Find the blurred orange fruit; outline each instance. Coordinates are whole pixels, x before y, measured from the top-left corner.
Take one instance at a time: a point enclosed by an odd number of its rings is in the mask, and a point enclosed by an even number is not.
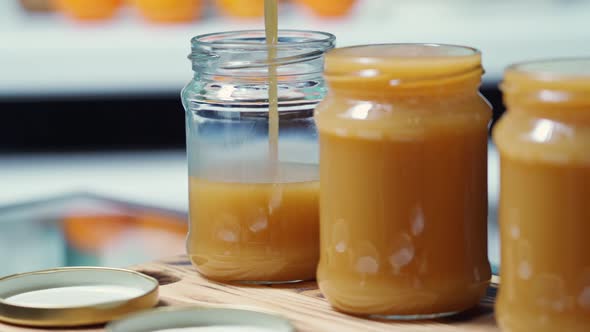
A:
[[[355,4],[357,0],[296,0],[296,2],[305,6],[312,10],[316,15],[324,17],[335,17],[344,16],[350,13],[351,10]]]
[[[263,17],[264,13],[264,0],[217,0],[217,4],[221,11],[225,14],[236,17],[246,18],[250,18]]]
[[[135,212],[128,214],[86,214],[82,213],[70,214],[63,219],[63,230],[66,238],[70,246],[82,251],[92,253],[100,253],[115,242],[120,241],[120,237],[132,231],[135,236],[147,236],[144,231],[153,231],[161,233],[163,236],[167,234],[176,236],[184,246],[184,239],[188,231],[188,225],[185,219],[179,216],[146,212]]]
[[[63,228],[66,239],[71,246],[79,250],[92,253],[100,252],[111,242],[115,240],[126,230],[133,227],[134,220],[132,217],[124,215],[71,215],[64,218],[63,223]]]
[[[112,18],[122,4],[122,0],[53,0],[56,8],[65,14],[76,19],[83,20],[98,20]]]
[[[132,0],[133,4],[137,7],[142,16],[148,20],[154,22],[166,23],[183,22],[188,22],[197,18],[201,14],[202,0]]]
[[[50,11],[54,10],[54,5],[51,0],[20,0],[21,7],[28,11],[35,12],[43,12]]]
[[[177,234],[185,237],[188,232],[188,225],[186,219],[179,217],[170,215],[150,213],[140,213],[137,217],[138,227],[148,229],[152,229]]]

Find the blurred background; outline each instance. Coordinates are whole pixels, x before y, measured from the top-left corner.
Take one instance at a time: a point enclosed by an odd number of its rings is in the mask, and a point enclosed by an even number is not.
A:
[[[0,4],[0,221],[0,275],[59,265],[126,265],[183,252],[187,198],[184,116],[179,96],[182,87],[192,76],[188,55],[192,36],[219,31],[263,28],[262,0],[2,0]],[[504,112],[498,87],[504,67],[514,62],[551,57],[590,55],[590,1],[575,0],[285,0],[281,2],[280,27],[329,31],[338,37],[338,46],[391,42],[431,42],[469,45],[483,50],[485,71],[482,91],[495,107],[494,120]],[[490,144],[490,232],[495,237],[495,205],[498,187],[497,154]],[[14,251],[26,256],[14,265]],[[492,256],[497,254],[497,242],[491,241]]]

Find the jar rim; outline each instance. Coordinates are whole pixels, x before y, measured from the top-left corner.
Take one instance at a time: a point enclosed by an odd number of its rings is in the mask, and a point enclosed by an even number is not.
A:
[[[417,54],[414,52],[405,53],[401,52],[393,54],[380,52],[373,56],[369,56],[363,55],[362,58],[367,59],[398,59],[421,58],[425,59],[440,58],[447,58],[468,57],[481,55],[481,51],[476,48],[468,46],[454,44],[434,43],[389,43],[371,44],[357,45],[339,48],[331,52],[333,56],[336,55],[345,55],[349,51],[353,51],[358,49],[379,48],[388,48],[391,50],[404,47],[408,48],[413,47],[417,48],[417,47],[437,49],[446,49],[450,51],[466,51],[460,54],[457,52],[453,53],[449,52],[445,53],[440,52],[427,54]]]
[[[590,89],[590,57],[563,57],[565,58],[544,59],[513,64],[506,69],[500,88],[504,94],[505,104],[510,108],[515,108],[515,105],[533,105],[538,108],[543,107],[553,107],[558,104],[562,111],[570,106],[574,108],[581,107],[587,108],[590,103],[588,96]]]
[[[452,74],[456,71],[461,72],[472,67],[481,67],[481,52],[475,48],[457,45],[429,43],[387,43],[383,44],[377,44],[359,45],[334,49],[326,54],[327,71],[339,74],[360,74],[364,77],[367,69],[378,69],[377,71],[389,70],[394,71],[398,75],[426,78],[443,74]]]
[[[188,58],[193,62],[193,69],[197,72],[201,66],[205,66],[209,63],[219,61],[224,55],[228,57],[217,67],[224,70],[243,70],[269,67],[274,64],[281,67],[315,60],[321,58],[326,51],[334,47],[336,37],[329,33],[316,31],[296,30],[278,30],[278,43],[270,45],[266,43],[266,37],[265,30],[243,30],[213,33],[196,36],[191,40],[192,46],[192,51]],[[248,54],[265,54],[263,58],[249,59],[232,57],[237,52]],[[277,51],[275,59],[269,59],[266,55],[273,49]]]
[[[195,36],[191,40],[192,47],[213,47],[217,49],[229,49],[238,47],[241,48],[253,49],[284,48],[305,46],[322,48],[323,44],[327,50],[332,47],[336,38],[333,34],[325,32],[310,30],[304,30],[282,29],[278,29],[279,40],[276,45],[268,45],[265,41],[265,30],[261,29],[255,29],[251,30],[238,30],[222,32],[209,33]],[[290,38],[298,38],[294,41],[289,41],[281,40],[281,38]],[[251,41],[256,39],[259,41]]]
[[[540,81],[573,80],[590,80],[590,57],[564,57],[562,58],[555,58],[521,62],[510,65],[506,70],[506,76],[515,75],[521,76],[522,78],[526,77],[531,80]]]
[[[335,49],[326,54],[325,76],[332,87],[342,87],[353,88],[361,82],[366,86],[378,87],[382,89],[411,90],[445,85],[449,86],[453,85],[470,88],[479,86],[483,72],[481,61],[481,52],[476,48],[458,45],[429,43],[388,43],[384,44],[361,45]]]

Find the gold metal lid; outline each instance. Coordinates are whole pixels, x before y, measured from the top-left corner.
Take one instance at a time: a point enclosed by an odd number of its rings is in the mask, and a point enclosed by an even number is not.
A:
[[[293,325],[287,320],[279,316],[267,313],[241,309],[227,308],[211,308],[190,307],[181,309],[164,308],[143,312],[129,317],[119,321],[108,324],[106,328],[106,332],[231,332],[295,332]]]
[[[20,325],[44,327],[67,327],[99,324],[120,318],[134,312],[154,307],[158,301],[158,282],[153,278],[135,271],[120,269],[92,267],[69,267],[25,273],[0,278],[0,321]]]

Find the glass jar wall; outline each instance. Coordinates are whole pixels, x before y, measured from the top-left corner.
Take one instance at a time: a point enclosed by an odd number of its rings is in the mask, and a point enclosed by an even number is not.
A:
[[[321,237],[318,282],[323,293],[335,308],[353,314],[386,316],[390,318],[425,318],[446,315],[473,307],[484,294],[491,275],[487,255],[487,156],[488,124],[491,117],[490,106],[478,92],[482,71],[480,53],[474,49],[456,46],[421,44],[394,44],[341,48],[329,53],[326,60],[326,77],[330,93],[316,110],[316,121],[320,135],[320,198],[321,202],[320,231]]]
[[[276,47],[277,57],[269,63],[264,31],[240,31],[194,37],[192,58],[195,77],[183,90],[182,97],[186,112],[188,158],[189,162],[190,230],[188,238],[188,253],[197,270],[207,277],[218,280],[258,282],[283,282],[314,279],[318,260],[319,226],[319,196],[317,131],[313,120],[314,109],[326,94],[322,76],[324,52],[334,46],[334,37],[326,33],[303,31],[279,31],[279,41]],[[271,160],[269,140],[268,71],[271,63],[277,66],[279,115],[278,162]]]

